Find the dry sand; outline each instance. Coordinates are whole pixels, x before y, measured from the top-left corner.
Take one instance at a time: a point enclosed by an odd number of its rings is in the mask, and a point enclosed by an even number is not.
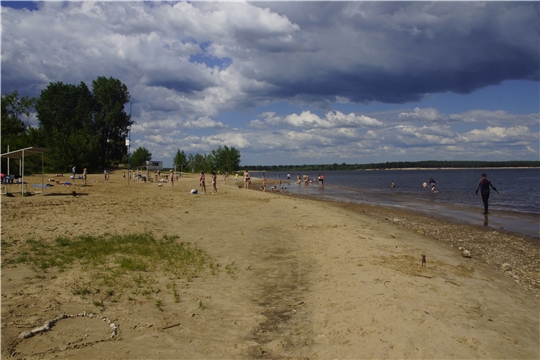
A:
[[[117,170],[106,184],[102,175],[89,175],[89,186],[56,187],[46,190],[46,195],[2,197],[2,229],[1,318],[2,358],[130,359],[341,358],[357,359],[378,358],[490,358],[539,359],[539,242],[514,234],[449,223],[436,219],[376,207],[323,202],[267,192],[240,190],[234,180],[218,180],[218,194],[191,195],[188,190],[198,189],[198,177],[188,175],[173,186],[124,181]],[[140,233],[149,231],[156,235],[179,235],[179,241],[195,243],[219,261],[222,271],[198,277],[189,282],[175,278],[180,297],[178,302],[166,291],[133,300],[125,294],[103,300],[102,312],[94,305],[99,294],[73,295],[72,286],[83,270],[76,266],[67,271],[36,272],[24,264],[5,264],[25,251],[27,238],[51,241],[58,236],[99,235],[106,233]],[[87,316],[59,320],[51,330],[26,339],[17,338],[21,332],[30,330],[63,313],[76,314],[86,311],[105,316],[118,324],[119,335],[112,339],[108,323]],[[457,247],[471,248],[472,258],[462,257]],[[505,272],[499,268],[506,261],[514,268]],[[41,176],[25,179],[30,183],[41,183]],[[421,254],[426,254],[427,266],[421,267]],[[159,278],[155,288],[171,280]],[[162,299],[162,312],[156,305],[157,298]]]

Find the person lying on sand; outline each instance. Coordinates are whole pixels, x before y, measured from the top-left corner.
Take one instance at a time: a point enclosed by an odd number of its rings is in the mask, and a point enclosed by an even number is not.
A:
[[[65,186],[70,187],[72,185],[74,185],[70,182],[66,182],[56,181],[56,184]]]

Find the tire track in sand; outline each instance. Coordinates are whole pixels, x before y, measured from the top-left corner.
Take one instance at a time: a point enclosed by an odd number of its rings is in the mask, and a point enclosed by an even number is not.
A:
[[[257,344],[250,347],[249,356],[255,358],[288,358],[302,354],[310,353],[309,349],[313,343],[311,316],[305,304],[309,295],[310,285],[309,277],[311,265],[296,247],[294,231],[286,231],[284,227],[278,223],[259,229],[261,236],[255,236],[260,240],[253,243],[253,255],[260,260],[254,271],[257,298],[252,300],[266,319],[252,329],[249,339]]]

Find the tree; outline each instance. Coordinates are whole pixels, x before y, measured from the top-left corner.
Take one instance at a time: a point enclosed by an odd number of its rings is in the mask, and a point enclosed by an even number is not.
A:
[[[73,165],[84,167],[92,165],[91,158],[96,154],[95,127],[93,121],[93,97],[87,86],[82,82],[77,86],[58,82],[49,84],[42,92],[36,104],[36,110],[38,115],[39,127],[46,144],[51,150],[47,155],[49,165],[58,170],[66,171]]]
[[[92,81],[92,86],[95,103],[94,121],[98,131],[98,140],[100,152],[99,157],[103,166],[115,162],[120,162],[122,158],[126,153],[125,141],[128,135],[129,128],[133,123],[130,118],[130,115],[126,114],[124,107],[130,101],[130,96],[127,87],[123,83],[116,79],[112,78],[99,77]]]
[[[150,161],[152,157],[152,155],[146,148],[140,147],[135,150],[131,156],[131,164],[133,167],[142,166],[146,164],[146,161]]]
[[[184,151],[181,151],[178,149],[173,161],[174,166],[181,169],[185,166],[187,170],[188,162],[185,152],[184,154]]]
[[[197,154],[193,155],[191,153],[188,157],[188,167],[193,170],[197,172],[203,171],[207,172],[206,165],[206,155]]]
[[[231,173],[237,170],[239,167],[241,157],[240,152],[236,148],[232,147],[230,148],[226,145],[222,148],[220,145],[217,150],[212,150],[211,154],[213,162],[214,169],[224,172],[226,171]]]
[[[39,137],[35,136],[35,131],[30,127],[29,120],[33,116],[36,100],[37,99],[26,96],[20,98],[17,90],[12,93],[1,97],[1,153],[7,152],[8,145],[10,151],[16,150],[32,146],[43,146],[39,139]],[[25,169],[31,172],[38,171],[41,167],[41,159],[34,158],[29,158],[25,160]],[[14,173],[19,170],[15,170],[16,162],[10,162],[11,169],[7,169],[7,159],[2,159],[2,169],[8,173]]]
[[[36,109],[38,116],[40,136],[45,139],[46,145],[52,151],[46,156],[52,168],[65,171],[74,165],[91,168],[101,166],[107,166],[115,162],[120,162],[122,158],[127,152],[125,142],[131,122],[130,116],[125,113],[124,106],[129,100],[130,96],[125,85],[118,80],[112,78],[98,77],[92,84],[92,92],[83,81],[77,86],[59,82],[49,84],[42,92],[36,104]]]

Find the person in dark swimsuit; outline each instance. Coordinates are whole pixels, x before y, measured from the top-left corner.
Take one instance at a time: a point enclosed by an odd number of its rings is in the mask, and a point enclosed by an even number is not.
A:
[[[484,172],[482,175],[481,174],[482,178],[479,182],[476,191],[476,195],[478,195],[479,190],[480,190],[484,206],[484,213],[482,213],[486,215],[489,213],[488,210],[488,202],[490,194],[490,187],[494,189],[497,194],[499,194],[496,188],[492,185],[491,181],[487,179],[487,176]]]

